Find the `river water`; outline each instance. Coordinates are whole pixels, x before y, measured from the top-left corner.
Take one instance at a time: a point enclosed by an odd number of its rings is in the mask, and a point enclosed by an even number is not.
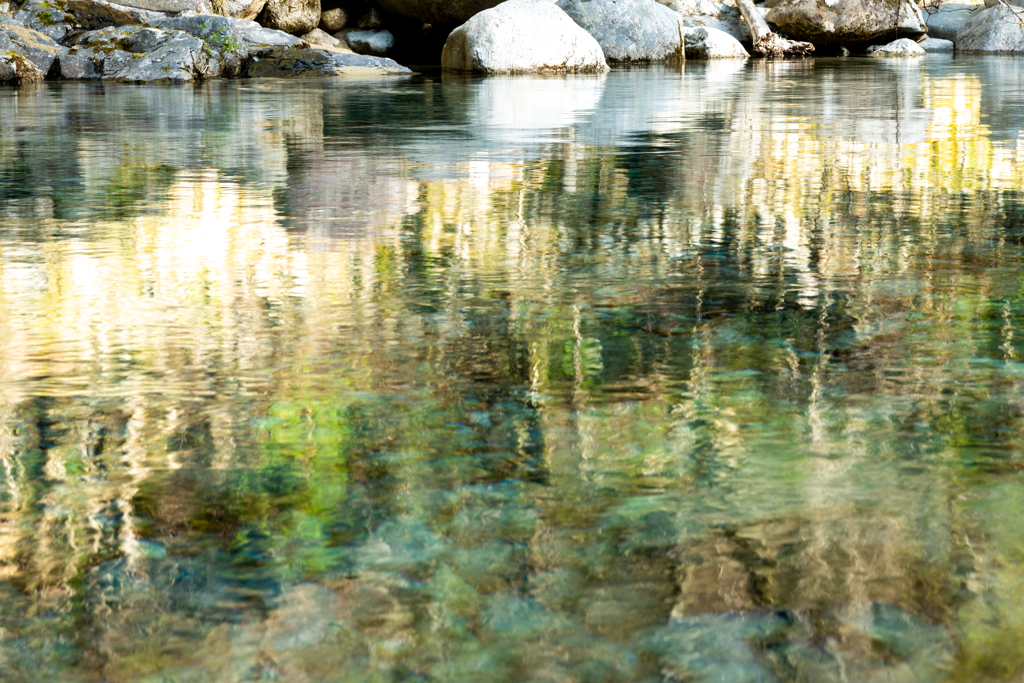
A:
[[[605,76],[472,79],[434,73],[393,80],[236,81],[181,88],[59,83],[0,91],[0,665],[3,681],[435,681],[439,682],[870,681],[1002,680],[1024,670],[1024,61],[932,56],[911,62],[862,59],[698,64],[615,70]]]

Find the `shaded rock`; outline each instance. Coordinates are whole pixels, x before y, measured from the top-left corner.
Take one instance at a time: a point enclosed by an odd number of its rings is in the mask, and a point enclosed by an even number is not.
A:
[[[250,20],[255,20],[265,8],[267,0],[216,0],[216,9],[218,13],[228,17]]]
[[[971,17],[956,34],[954,41],[956,51],[977,53],[1012,54],[1024,52],[1024,29],[1021,18],[1011,9],[1000,5],[985,10]]]
[[[902,38],[881,46],[873,46],[866,51],[873,56],[878,57],[917,57],[925,55],[927,52],[914,41],[907,38]]]
[[[377,2],[384,11],[419,20],[426,23],[451,26],[463,23],[482,11],[492,8],[500,4],[502,0],[381,0]]]
[[[372,8],[362,16],[361,16],[356,25],[357,28],[365,30],[377,29],[383,26],[384,22],[380,12],[376,8]]]
[[[954,44],[952,41],[943,39],[929,37],[917,44],[928,53],[942,53],[946,52],[951,53],[954,51]]]
[[[957,32],[972,16],[984,10],[980,5],[972,4],[964,4],[946,3],[939,6],[937,10],[926,15],[926,20],[929,37],[953,41]]]
[[[713,28],[691,28],[684,34],[686,59],[697,59],[748,58],[749,54],[733,36]]]
[[[356,53],[383,57],[387,55],[394,46],[394,37],[389,31],[354,31],[346,34],[346,40],[348,44]]]
[[[658,61],[679,56],[682,28],[679,14],[653,0],[558,0],[557,5],[598,41],[608,62],[635,62]]]
[[[323,47],[335,49],[343,46],[341,41],[322,30],[318,28],[298,37],[304,41],[315,47]]]
[[[412,74],[410,70],[389,59],[365,55],[349,54],[322,49],[306,49],[294,47],[280,47],[259,51],[251,55],[252,59],[242,76],[253,78],[279,77],[294,78],[351,75],[393,75]]]
[[[784,0],[780,4],[770,10],[766,16],[768,22],[776,25],[780,30],[793,39],[812,42],[819,49],[832,46],[855,46],[896,37],[902,4],[900,0],[835,0],[828,2],[824,0]]]
[[[332,34],[346,27],[348,19],[346,12],[341,7],[322,11],[319,26],[320,29],[330,34]]]
[[[306,33],[317,27],[321,13],[320,0],[269,0],[258,19],[258,23],[266,27],[298,35]]]
[[[751,42],[752,38],[748,28],[738,10],[734,7],[711,0],[657,0],[681,15],[683,27],[698,28],[696,27],[713,28],[727,33],[741,42]]]
[[[509,0],[497,7],[481,12],[450,34],[442,52],[442,68],[452,71],[491,73],[518,73],[556,71],[604,71],[608,69],[601,47],[593,37],[580,27],[563,11],[547,0]]]
[[[1006,4],[1017,7],[1024,7],[1024,0],[1005,0]],[[987,9],[988,8],[994,7],[1000,4],[1000,0],[985,0],[984,5]]]
[[[15,55],[19,55],[33,64],[44,76],[49,73],[56,59],[68,50],[50,37],[25,26],[22,22],[0,14],[0,35],[4,36],[3,42],[6,46],[0,54],[5,54],[8,58],[8,67],[4,70],[9,73],[13,72],[19,82],[35,80],[34,72],[22,65]]]

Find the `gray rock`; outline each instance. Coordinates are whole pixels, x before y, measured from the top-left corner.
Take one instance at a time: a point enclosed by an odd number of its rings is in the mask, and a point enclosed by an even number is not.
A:
[[[148,25],[167,30],[176,30],[185,32],[202,40],[216,53],[222,66],[220,76],[227,77],[237,76],[241,71],[248,52],[247,46],[236,26],[244,21],[216,15],[202,15],[185,13],[180,16],[151,20]]]
[[[657,61],[678,57],[681,40],[682,22],[679,14],[653,0],[558,0],[557,5],[598,41],[608,62],[640,62]]]
[[[876,57],[917,57],[926,55],[926,51],[915,42],[907,38],[901,38],[897,40],[881,46],[873,46],[869,48],[868,53]]]
[[[928,53],[952,53],[954,50],[954,45],[953,41],[937,38],[928,37],[923,41],[917,44]]]
[[[23,56],[13,51],[0,54],[0,83],[23,84],[42,81],[45,75],[36,65]]]
[[[681,15],[683,27],[699,28],[697,27],[712,28],[727,33],[741,42],[751,42],[752,38],[749,29],[736,8],[713,0],[657,0]]]
[[[264,27],[254,21],[234,19],[233,23],[234,27],[250,54],[254,51],[258,51],[271,47],[294,47],[302,44],[302,39],[285,32]]]
[[[306,33],[317,27],[321,14],[320,0],[269,0],[258,19],[259,23],[266,27],[279,30],[297,35]]]
[[[1024,7],[1024,0],[1005,0],[1006,4],[1017,7]],[[986,8],[990,8],[996,6],[1000,4],[1000,0],[985,0],[984,5]]]
[[[956,52],[1000,54],[1016,54],[1024,52],[1024,29],[1021,18],[1011,9],[1001,5],[985,10],[971,17],[957,33],[954,40]]]
[[[783,0],[780,4],[770,10],[766,17],[768,22],[774,24],[784,33],[792,39],[811,42],[818,48],[834,46],[853,46],[895,38],[903,16],[900,11],[903,0]]]
[[[722,31],[712,28],[699,27],[690,29],[684,34],[685,50],[687,59],[721,59],[735,58],[744,59],[749,57],[749,53],[745,50],[741,43],[732,36]]]
[[[928,29],[928,35],[932,37],[951,41],[955,39],[956,32],[975,14],[983,11],[983,6],[974,4],[962,4],[949,3],[940,5],[936,11],[929,11],[926,17],[926,21]]]
[[[928,30],[927,25],[922,10],[914,3],[907,0],[903,0],[900,6],[900,13],[898,18],[897,33],[900,37],[904,37],[916,39],[926,35]]]
[[[394,37],[389,31],[383,30],[352,31],[346,35],[346,41],[353,51],[360,54],[383,57],[387,55],[394,46]]]
[[[103,65],[97,64],[97,70],[101,70],[103,79],[130,82],[154,82],[158,81],[185,82],[207,78],[235,75],[239,65],[233,62],[238,54],[232,52],[226,57],[201,38],[181,30],[142,26],[110,27],[83,34],[77,39],[73,52],[75,56],[89,58]]]
[[[128,7],[163,13],[177,13],[187,11],[194,11],[200,13],[212,13],[213,7],[210,0],[122,0],[121,4]]]
[[[80,53],[76,50],[62,55],[58,58],[60,78],[70,80],[89,80],[102,78],[103,58],[93,55],[90,51],[84,50]]]
[[[601,47],[593,37],[580,27],[563,11],[547,0],[508,0],[498,6],[480,13],[450,33],[442,53],[442,68],[451,71],[490,73],[510,73],[582,71],[604,71],[608,69]]]
[[[390,59],[365,55],[351,54],[324,49],[309,49],[294,47],[276,47],[251,53],[251,58],[243,76],[253,78],[279,77],[292,78],[335,76],[410,75],[411,71]]]
[[[426,23],[448,26],[462,24],[480,12],[496,6],[503,0],[379,0],[378,4],[385,11],[416,19]]]
[[[72,18],[54,4],[42,2],[38,0],[31,0],[20,7],[18,11],[14,13],[13,18],[28,27],[46,35],[55,41],[60,41],[73,29]]]
[[[320,21],[319,28],[330,34],[336,33],[345,27],[348,21],[348,17],[345,11],[339,7],[322,12]]]
[[[49,36],[27,27],[20,22],[5,15],[0,15],[0,33],[6,36],[5,44],[9,45],[4,52],[19,55],[29,61],[44,75],[48,74],[58,56],[66,52],[67,48],[60,45]],[[14,72],[13,78],[20,82],[34,80],[34,72],[20,64],[20,60],[8,54],[8,70]]]
[[[303,41],[314,47],[324,47],[334,49],[343,47],[341,41],[322,30],[318,28],[298,37]]]

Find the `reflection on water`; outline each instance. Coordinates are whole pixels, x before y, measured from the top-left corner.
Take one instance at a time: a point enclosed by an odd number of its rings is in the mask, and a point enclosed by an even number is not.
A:
[[[1014,677],[1023,669],[1024,390],[1024,193],[1024,94],[1016,60],[930,58],[911,65],[829,59],[616,70],[606,76],[203,85],[193,89],[67,83],[0,92],[0,662],[8,681],[346,681],[969,680]]]

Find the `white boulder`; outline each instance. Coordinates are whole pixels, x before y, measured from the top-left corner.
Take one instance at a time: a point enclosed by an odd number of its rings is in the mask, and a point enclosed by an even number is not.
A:
[[[961,52],[1011,54],[1024,52],[1024,28],[1021,17],[1013,10],[1001,4],[972,16],[957,33],[954,40],[956,51]]]
[[[481,12],[450,33],[442,53],[442,68],[451,71],[490,73],[568,72],[579,71],[601,72],[609,70],[602,49],[595,39],[571,19],[568,15],[549,0],[509,0],[495,7]]]
[[[690,29],[684,36],[686,58],[699,60],[708,59],[730,59],[734,58],[745,59],[750,56],[741,44],[732,36],[718,29],[701,27]]]
[[[868,49],[868,53],[876,57],[917,57],[925,55],[927,52],[914,41],[907,38],[901,38],[887,44],[879,46],[873,46]]]
[[[954,44],[952,41],[939,38],[929,37],[917,44],[928,53],[952,53],[954,50]]]
[[[747,26],[738,9],[732,6],[710,0],[657,0],[682,16],[682,26],[694,28],[700,27],[713,28],[728,33],[741,42],[752,42],[752,37]]]
[[[683,28],[681,15],[654,0],[558,0],[557,5],[598,41],[608,62],[640,62],[659,61],[678,56]]]

